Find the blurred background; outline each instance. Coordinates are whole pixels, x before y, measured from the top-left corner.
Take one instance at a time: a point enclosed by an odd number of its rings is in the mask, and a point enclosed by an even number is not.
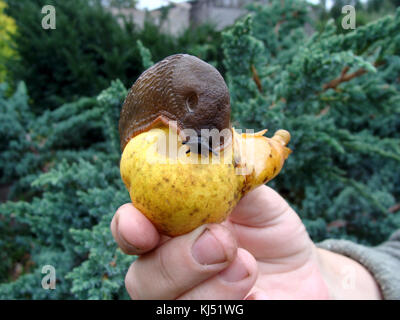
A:
[[[124,286],[125,272],[135,257],[125,256],[115,245],[108,227],[114,212],[121,204],[131,201],[119,174],[120,153],[118,127],[119,112],[127,92],[139,75],[152,64],[174,53],[190,53],[215,66],[225,78],[231,94],[232,122],[236,128],[274,131],[283,127],[291,132],[292,140],[289,146],[293,151],[280,175],[269,184],[284,196],[301,217],[314,242],[329,238],[342,238],[368,245],[378,245],[400,226],[400,19],[399,0],[323,0],[319,1],[287,0],[248,1],[244,0],[202,0],[169,2],[160,0],[0,0],[0,299],[128,299]],[[56,290],[45,290],[42,286],[42,267],[52,265],[56,271]],[[44,29],[42,7],[51,4],[55,9],[55,29]],[[347,14],[341,11],[346,4],[355,7],[355,29],[342,27]]]

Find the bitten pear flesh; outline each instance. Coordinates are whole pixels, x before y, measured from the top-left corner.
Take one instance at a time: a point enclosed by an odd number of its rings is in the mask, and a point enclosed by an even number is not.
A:
[[[129,141],[122,154],[120,165],[121,177],[129,192],[132,202],[155,226],[160,233],[170,236],[177,236],[191,231],[203,224],[210,223],[219,223],[226,219],[241,198],[252,189],[270,180],[278,174],[291,151],[286,146],[290,139],[290,134],[284,130],[278,130],[272,138],[263,137],[265,130],[255,134],[239,134],[232,128],[232,142],[216,155],[209,153],[208,157],[191,152],[186,155],[187,146],[183,145],[180,137],[174,130],[167,127],[150,129],[136,136]]]

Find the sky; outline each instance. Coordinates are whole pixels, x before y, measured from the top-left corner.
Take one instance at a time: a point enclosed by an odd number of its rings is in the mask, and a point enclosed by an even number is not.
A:
[[[150,10],[155,9],[162,6],[162,5],[166,5],[170,2],[167,0],[139,0],[138,3],[138,8],[143,9],[144,9],[146,8]],[[175,0],[177,1],[172,1],[175,2],[183,2],[187,0]]]
[[[149,10],[155,9],[160,7],[164,5],[166,5],[171,1],[167,0],[139,0],[138,3],[138,8],[143,9],[147,8]],[[327,0],[327,7],[330,8],[330,5],[331,7],[333,1],[331,0]],[[319,0],[306,0],[309,2],[315,4],[319,3]],[[184,2],[188,0],[186,0],[173,0],[173,2]],[[366,0],[362,0],[363,3]]]

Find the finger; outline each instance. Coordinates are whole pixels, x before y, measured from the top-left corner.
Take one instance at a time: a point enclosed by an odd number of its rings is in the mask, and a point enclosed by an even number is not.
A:
[[[139,257],[130,267],[126,276],[125,281],[126,288],[128,292],[133,299],[174,299],[195,286],[225,269],[236,257],[237,247],[236,241],[229,230],[224,226],[216,224],[210,224],[198,228],[190,233],[178,237],[172,238],[156,249]]]
[[[287,202],[275,191],[271,188],[265,185],[262,185],[245,195],[239,202],[230,216],[230,220],[233,222],[251,227],[265,227],[272,221],[280,216],[290,208]]]
[[[238,241],[240,247],[244,248],[254,255],[254,257],[262,261],[269,261],[270,259],[285,258],[299,252],[308,245],[310,240],[308,236],[305,228],[297,214],[279,194],[267,186],[263,185],[250,192],[240,200],[227,221],[228,226],[233,229]]]
[[[257,263],[254,257],[246,250],[239,248],[235,260],[224,270],[217,275],[203,282],[194,288],[180,296],[178,299],[215,300],[240,300],[244,299],[256,282],[258,272],[257,269]]]
[[[138,210],[130,203],[123,205],[118,209],[111,222],[111,230],[114,238],[121,249],[124,253],[133,255],[138,254],[142,254],[155,248],[158,244],[160,240],[160,236],[158,232],[151,222]]]

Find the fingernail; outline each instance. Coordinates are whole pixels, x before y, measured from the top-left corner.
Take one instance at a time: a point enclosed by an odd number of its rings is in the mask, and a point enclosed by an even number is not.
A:
[[[139,254],[143,251],[141,249],[136,247],[131,244],[124,238],[122,234],[119,230],[119,221],[117,218],[116,222],[117,236],[119,237],[120,241],[125,248],[133,252],[136,251],[138,255]]]
[[[141,249],[136,247],[131,244],[123,237],[121,233],[118,232],[118,237],[119,235],[120,240],[125,247],[130,250],[138,252],[138,253],[142,251]]]
[[[236,282],[244,279],[249,276],[249,273],[247,269],[239,256],[232,262],[232,263],[229,267],[220,273],[219,275],[224,281],[231,282]]]
[[[227,259],[224,248],[213,234],[212,232],[206,229],[199,237],[196,241],[192,247],[192,254],[195,260],[199,263],[205,265],[209,265],[223,262]]]

